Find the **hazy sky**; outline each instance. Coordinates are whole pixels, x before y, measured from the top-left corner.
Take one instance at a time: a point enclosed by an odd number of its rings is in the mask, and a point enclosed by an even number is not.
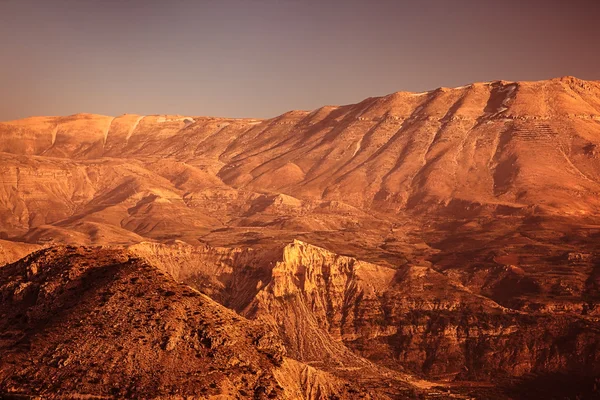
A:
[[[600,1],[504,0],[339,1],[261,0],[119,0],[0,0],[0,121],[34,115],[65,115],[82,112],[118,115],[125,113],[271,117],[291,109],[311,109],[327,104],[345,104],[400,90],[417,91],[487,80],[534,80],[567,75],[600,81]]]

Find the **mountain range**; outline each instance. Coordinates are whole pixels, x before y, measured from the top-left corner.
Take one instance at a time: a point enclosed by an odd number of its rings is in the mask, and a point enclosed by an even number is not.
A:
[[[59,397],[69,396],[197,398],[479,398],[483,399],[592,398],[600,389],[600,83],[565,77],[537,82],[494,81],[419,93],[400,92],[344,106],[327,106],[311,111],[294,111],[266,120],[167,115],[35,117],[0,123],[0,266],[0,392],[5,395]]]

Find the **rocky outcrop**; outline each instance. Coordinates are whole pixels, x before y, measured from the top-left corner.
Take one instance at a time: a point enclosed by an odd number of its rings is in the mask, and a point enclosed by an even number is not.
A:
[[[359,261],[351,257],[340,256],[321,248],[295,240],[284,249],[282,260],[272,269],[272,279],[242,314],[278,328],[291,355],[301,360],[339,366],[365,366],[364,361],[348,355],[358,354],[380,365],[426,374],[433,378],[489,379],[497,375],[519,376],[532,373],[556,373],[594,375],[600,373],[597,368],[600,354],[597,350],[600,327],[597,322],[576,316],[566,315],[559,317],[511,311],[480,295],[473,293],[466,287],[429,267],[402,267],[396,270]]]
[[[354,356],[341,342],[343,327],[352,326],[359,332],[365,319],[380,320],[383,314],[372,314],[371,310],[378,312],[377,308],[371,307],[378,299],[393,278],[395,272],[389,269],[358,261],[350,257],[339,256],[320,248],[296,240],[284,248],[282,260],[274,266],[269,284],[257,294],[255,299],[242,313],[247,316],[259,319],[279,328],[281,335],[285,338],[289,352],[299,359],[313,362],[317,361],[343,365],[365,366],[364,361]]]

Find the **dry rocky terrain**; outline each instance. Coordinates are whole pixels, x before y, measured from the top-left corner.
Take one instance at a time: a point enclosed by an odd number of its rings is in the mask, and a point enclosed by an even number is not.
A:
[[[566,77],[538,82],[490,82],[420,93],[396,93],[340,107],[327,106],[310,112],[294,111],[267,120],[158,115],[38,117],[0,123],[0,262],[0,350],[0,391],[4,396],[179,398],[476,398],[481,399],[600,398],[600,83]]]

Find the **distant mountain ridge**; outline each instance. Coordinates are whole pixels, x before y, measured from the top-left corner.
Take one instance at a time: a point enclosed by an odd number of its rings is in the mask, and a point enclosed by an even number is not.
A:
[[[122,187],[121,197],[133,189],[137,194],[145,190],[147,205],[162,202],[188,202],[190,196],[211,196],[205,191],[269,193],[281,193],[305,201],[338,201],[360,209],[395,213],[407,209],[436,211],[456,207],[463,211],[483,208],[516,212],[531,208],[564,214],[597,214],[600,206],[600,84],[569,77],[537,82],[491,82],[421,93],[397,93],[342,107],[324,107],[310,112],[292,111],[270,120],[233,119],[204,117],[123,115],[117,118],[87,114],[64,117],[37,117],[0,124],[3,190],[0,194],[0,220],[8,237],[79,215],[74,210],[86,212],[96,201],[120,203],[126,199],[109,199],[116,187]],[[33,199],[18,186],[43,182],[46,188]],[[53,203],[53,210],[35,211],[35,204]],[[129,224],[128,231],[144,236],[143,230]],[[69,184],[62,181],[71,178],[77,183]]]

